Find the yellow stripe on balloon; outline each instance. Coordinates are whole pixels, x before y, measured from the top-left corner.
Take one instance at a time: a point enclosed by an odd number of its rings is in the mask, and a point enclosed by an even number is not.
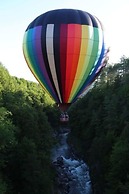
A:
[[[92,51],[93,41],[92,37],[93,32],[93,28],[92,26],[82,25],[82,36],[81,40],[82,39],[81,43],[80,56],[79,58],[77,70],[75,78],[71,92],[69,100],[69,102],[71,102],[78,89],[81,88],[78,86],[80,86],[83,80],[82,79],[85,73],[89,63],[91,51]]]

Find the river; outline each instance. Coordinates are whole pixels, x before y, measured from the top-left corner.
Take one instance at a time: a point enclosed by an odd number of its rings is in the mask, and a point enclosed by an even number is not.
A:
[[[56,134],[56,139],[57,137],[58,141],[57,145],[53,148],[52,153],[52,162],[54,167],[55,167],[57,174],[56,179],[58,190],[58,194],[92,194],[92,188],[89,173],[89,169],[85,162],[82,160],[78,158],[72,153],[70,148],[67,142],[68,135],[70,131],[70,129],[66,128],[61,128],[58,134]]]

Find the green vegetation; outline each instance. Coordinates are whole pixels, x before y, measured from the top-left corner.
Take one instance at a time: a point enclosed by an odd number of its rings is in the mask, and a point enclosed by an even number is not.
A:
[[[7,70],[0,63],[0,194],[51,194],[54,186],[54,179],[55,173],[51,166],[50,153],[55,141],[53,134],[53,130],[59,126],[58,120],[59,116],[58,110],[49,97],[38,84],[14,77],[10,76]],[[122,57],[120,63],[111,66],[107,66],[103,71],[94,86],[84,98],[77,101],[69,110],[71,131],[69,141],[77,152],[86,162],[90,168],[90,173],[93,186],[94,194],[129,194],[129,59]]]
[[[94,194],[129,194],[129,59],[122,57],[120,63],[113,66],[109,66],[103,70],[102,74],[97,81],[93,89],[82,99],[77,102],[71,107],[70,112],[71,131],[70,140],[74,147],[80,155],[88,164],[90,168],[91,179],[93,186]]]
[[[54,143],[53,132],[54,127],[58,124],[58,111],[54,105],[49,97],[38,84],[14,77],[10,76],[7,70],[0,63],[0,194],[48,194],[52,193],[54,172],[53,171],[51,165],[50,155],[51,149]]]

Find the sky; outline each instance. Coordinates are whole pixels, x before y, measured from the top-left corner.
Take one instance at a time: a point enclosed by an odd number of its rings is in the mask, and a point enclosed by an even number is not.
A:
[[[129,0],[107,0],[109,1],[101,0],[0,0],[0,61],[6,68],[12,76],[14,76],[32,81],[36,81],[29,69],[26,63],[23,55],[22,46],[23,39],[24,33],[28,25],[38,16],[50,10],[65,8],[79,9],[90,13],[94,15],[100,19],[104,26],[104,30],[106,45],[110,47],[109,62],[110,64],[119,62],[120,58],[124,55],[129,58]]]

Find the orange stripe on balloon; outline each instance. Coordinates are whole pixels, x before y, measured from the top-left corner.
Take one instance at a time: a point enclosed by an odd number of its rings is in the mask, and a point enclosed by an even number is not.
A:
[[[77,70],[74,81],[71,91],[70,97],[69,101],[72,101],[76,92],[78,92],[80,86],[82,81],[83,81],[83,75],[85,74],[87,66],[88,66],[90,58],[93,42],[91,39],[93,32],[93,28],[91,26],[83,25],[82,26],[81,43],[80,54],[78,63]]]
[[[80,53],[81,39],[81,25],[79,24],[68,24],[68,29],[67,46],[67,51],[66,68],[66,74],[65,91],[65,102],[67,103],[69,99],[70,94],[74,80],[76,73],[79,57]]]

